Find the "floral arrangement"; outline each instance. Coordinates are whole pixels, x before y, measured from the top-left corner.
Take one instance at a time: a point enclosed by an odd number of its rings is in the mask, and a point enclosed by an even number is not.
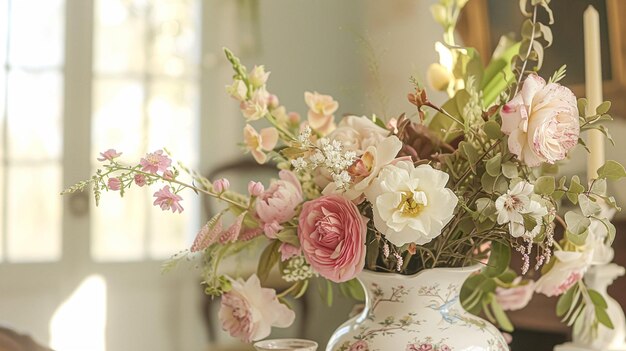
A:
[[[614,198],[606,194],[607,181],[626,177],[624,167],[611,160],[598,170],[598,178],[584,185],[578,176],[556,178],[558,167],[576,145],[585,146],[580,134],[592,128],[609,134],[601,122],[609,120],[609,101],[587,114],[585,99],[576,99],[572,91],[558,83],[566,73],[565,66],[546,79],[540,76],[544,50],[552,44],[550,0],[520,1],[525,20],[519,42],[503,40],[486,67],[475,50],[454,43],[454,26],[465,0],[441,0],[431,8],[436,20],[445,27],[444,41],[436,44],[442,61],[431,66],[426,75],[432,88],[448,92],[450,99],[441,106],[429,100],[426,89],[413,78],[413,92],[407,95],[413,112],[400,116],[335,116],[340,104],[330,96],[315,92],[304,92],[305,118],[287,110],[267,88],[269,74],[261,65],[249,70],[228,50],[224,51],[234,70],[233,83],[226,88],[229,95],[236,100],[247,123],[243,131],[243,146],[258,163],[275,163],[279,177],[270,184],[250,181],[247,195],[233,192],[227,179],[209,180],[180,164],[173,164],[170,155],[161,150],[148,154],[137,163],[129,165],[120,161],[121,153],[111,149],[101,154],[102,168],[90,179],[67,189],[67,193],[92,187],[97,202],[102,191],[116,191],[122,196],[133,187],[156,187],[154,205],[166,211],[183,212],[183,193],[188,190],[221,200],[225,206],[201,228],[191,248],[174,256],[168,267],[185,257],[201,260],[206,293],[221,298],[220,319],[226,332],[247,342],[267,338],[272,327],[288,327],[296,317],[284,300],[289,296],[300,298],[317,276],[328,282],[322,286],[331,300],[333,285],[354,298],[364,294],[355,278],[363,269],[409,275],[434,267],[462,267],[482,263],[485,267],[467,281],[461,297],[468,312],[482,313],[508,331],[512,326],[503,310],[523,307],[533,292],[560,297],[557,313],[570,325],[592,316],[594,325],[612,326],[602,296],[585,285],[581,278],[591,263],[597,245],[610,245],[616,232],[605,209],[617,208]],[[242,253],[247,247],[263,247],[256,274],[244,279],[222,275],[218,269],[224,258]],[[274,270],[291,286],[281,293],[262,286]],[[523,267],[509,268],[512,254],[521,254]],[[538,11],[547,11],[551,23],[543,24],[537,18]],[[529,270],[541,276],[535,283],[527,278]],[[252,125],[263,120],[267,127],[257,129]]]

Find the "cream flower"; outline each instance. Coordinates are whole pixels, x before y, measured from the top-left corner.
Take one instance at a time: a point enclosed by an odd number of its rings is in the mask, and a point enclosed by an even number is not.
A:
[[[264,66],[262,65],[260,66],[254,66],[254,67],[249,75],[249,80],[253,87],[258,88],[264,86],[269,78],[270,72],[265,72]]]
[[[252,121],[260,119],[264,117],[268,112],[268,100],[270,96],[268,92],[264,89],[259,89],[254,92],[251,99],[249,100],[242,101],[240,107],[242,112],[244,116],[248,121]]]
[[[377,125],[370,119],[364,116],[363,117],[353,116],[345,116],[339,123],[336,129],[332,133],[328,135],[328,139],[341,141],[345,150],[356,151],[360,156],[369,146],[375,146],[391,134],[389,131]]]
[[[500,225],[508,223],[510,234],[514,237],[520,237],[525,236],[529,238],[534,238],[540,231],[542,227],[542,219],[549,211],[537,201],[533,200],[531,196],[534,191],[534,186],[527,182],[521,181],[496,200],[495,205],[498,214],[497,221]],[[537,224],[529,231],[524,227],[524,215],[532,217]]]
[[[396,164],[384,166],[375,180],[365,193],[366,197],[373,205],[373,216],[375,227],[392,243],[397,246],[413,242],[420,245],[430,242],[434,238],[441,234],[443,227],[452,219],[458,200],[453,191],[445,187],[449,177],[445,172],[433,169],[430,165],[421,165],[416,168],[411,162],[401,161]]]
[[[259,279],[256,275],[252,275],[247,281],[240,280],[232,280],[232,289],[223,295],[219,312],[219,317],[223,330],[228,331],[231,336],[236,337],[245,342],[257,341],[269,336],[272,327],[286,328],[292,324],[295,318],[295,313],[286,306],[278,301],[275,290],[261,287]]]
[[[229,86],[226,86],[226,90],[229,95],[240,102],[245,100],[247,97],[247,89],[246,85],[243,81],[236,79],[238,80],[234,80],[233,84]]]
[[[262,164],[267,161],[267,156],[265,152],[273,150],[277,143],[278,139],[278,131],[273,127],[261,129],[259,134],[251,125],[247,124],[244,128],[244,142],[247,148],[258,163]]]
[[[348,173],[350,176],[352,185],[343,191],[343,196],[351,200],[357,200],[365,193],[379,173],[382,168],[394,161],[398,153],[402,147],[402,142],[395,136],[390,136],[383,140],[376,146],[369,146],[360,158],[355,161],[348,169]],[[337,192],[336,188],[324,189],[324,193]]]
[[[334,100],[331,96],[320,94],[316,92],[305,92],[304,96],[306,104],[309,108],[308,117],[309,126],[313,129],[325,135],[331,132],[335,129],[334,117],[333,115],[338,108],[338,102]]]
[[[547,84],[541,77],[531,73],[526,79],[520,92],[502,108],[502,131],[509,136],[508,142],[509,150],[528,166],[535,167],[544,162],[551,163],[564,159],[569,151],[577,144],[580,130],[577,103],[575,95],[567,88],[556,83]]]
[[[549,297],[558,296],[564,293],[575,284],[581,280],[591,263],[593,255],[593,249],[587,248],[582,252],[560,251],[555,251],[553,259],[556,259],[556,261],[550,270],[546,273],[542,275],[535,285],[535,291],[543,294]]]

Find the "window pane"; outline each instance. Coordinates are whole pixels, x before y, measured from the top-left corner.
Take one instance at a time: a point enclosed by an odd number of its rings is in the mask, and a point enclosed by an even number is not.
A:
[[[39,160],[60,159],[62,146],[61,122],[62,96],[62,78],[58,72],[35,73],[28,73],[18,70],[10,72],[8,76],[8,146],[9,158],[13,160]]]
[[[145,16],[146,8],[145,2],[128,0],[95,0],[95,24],[94,29],[95,51],[94,56],[96,73],[140,73],[144,69],[146,30]]]
[[[149,132],[149,150],[159,149],[165,147],[169,149],[177,159],[190,166],[197,159],[198,131],[198,94],[196,85],[182,81],[159,81],[150,86],[150,97],[148,101]]]
[[[94,114],[92,128],[92,160],[95,161],[101,151],[111,148],[124,152],[124,157],[130,160],[137,160],[143,153],[145,142],[142,119],[144,94],[142,86],[139,82],[127,80],[99,80],[94,83]]]
[[[132,189],[124,194],[124,198],[120,198],[119,192],[103,192],[98,209],[92,212],[91,231],[92,235],[91,246],[92,257],[99,261],[116,261],[139,260],[144,257],[144,239],[148,193],[148,189]]]
[[[155,74],[162,74],[175,77],[184,76],[190,76],[196,73],[200,48],[197,28],[199,28],[199,18],[200,10],[198,4],[195,0],[175,0],[173,1],[155,1],[151,10],[151,23],[153,36],[151,45],[150,66],[150,71]]]
[[[11,19],[10,38],[11,42],[10,53],[10,61],[11,65],[38,67],[57,67],[63,64],[64,56],[64,14],[65,8],[62,0],[10,0]]]
[[[50,165],[26,166],[10,165],[7,176],[9,181],[7,211],[7,259],[14,262],[59,260],[61,252],[61,238],[60,233],[61,227],[61,197],[58,190],[62,188],[61,177],[61,169],[59,164],[48,164]]]

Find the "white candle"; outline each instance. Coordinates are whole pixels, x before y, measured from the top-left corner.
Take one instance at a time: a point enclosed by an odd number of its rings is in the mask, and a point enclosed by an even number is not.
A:
[[[602,85],[602,81],[600,25],[598,11],[591,5],[584,11],[584,37],[585,59],[585,76],[586,96],[588,100],[587,115],[591,115],[595,114],[595,110],[602,102],[603,98]],[[587,145],[590,151],[588,158],[587,176],[589,181],[593,179],[597,178],[597,170],[605,163],[605,158],[604,135],[598,130],[588,130]]]

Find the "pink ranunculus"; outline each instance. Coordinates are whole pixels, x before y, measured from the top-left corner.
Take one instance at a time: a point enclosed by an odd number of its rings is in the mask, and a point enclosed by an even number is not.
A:
[[[163,154],[163,150],[158,150],[152,153],[148,153],[145,157],[140,160],[140,164],[142,167],[142,171],[151,173],[155,174],[158,172],[165,172],[171,165],[172,160],[168,156]]]
[[[524,285],[520,285],[510,288],[504,288],[498,287],[496,290],[496,300],[505,311],[514,311],[519,310],[527,306],[531,299],[534,293],[534,282],[531,281]],[[513,284],[517,284],[521,281],[521,277],[517,277]]]
[[[180,196],[171,192],[169,186],[164,186],[163,188],[156,192],[152,195],[156,198],[153,205],[158,206],[164,211],[171,210],[174,214],[177,210],[180,214],[184,209],[179,202],[183,200],[181,196]]]
[[[349,346],[348,351],[369,351],[369,347],[366,341],[363,340],[359,340]]]
[[[116,178],[109,178],[108,181],[107,185],[110,190],[112,190],[117,191],[121,189],[121,185],[122,185],[121,181],[119,178],[115,177]]]
[[[509,150],[528,166],[535,167],[544,162],[552,164],[565,158],[570,149],[577,145],[580,131],[579,118],[576,98],[571,90],[556,83],[547,84],[543,79],[535,74],[531,74],[525,80],[521,90],[513,99],[503,106],[501,113],[502,119],[502,131],[509,136],[508,142]]]
[[[104,152],[101,152],[100,155],[102,157],[97,158],[98,161],[111,161],[118,157],[122,155],[122,154],[120,151],[119,153],[114,149],[109,149]]]
[[[315,271],[324,277],[334,282],[344,282],[353,278],[363,270],[366,250],[365,245],[367,219],[361,215],[355,204],[340,195],[326,195],[304,203],[299,219],[298,235],[305,258]]]
[[[297,256],[301,254],[301,249],[293,245],[286,243],[282,243],[280,247],[279,246],[279,250],[281,254],[281,261],[285,261],[295,256]]]
[[[232,280],[232,289],[222,296],[219,318],[223,330],[227,331],[230,335],[248,343],[262,339],[269,335],[272,327],[286,328],[292,324],[295,318],[295,313],[286,306],[279,302],[273,289],[262,288],[259,279],[256,275],[252,275],[247,281],[240,280]]]
[[[258,198],[255,205],[256,213],[260,220],[266,225],[281,224],[293,218],[296,213],[296,208],[303,200],[303,195],[301,186],[295,174],[286,170],[282,170],[279,174],[280,180],[273,181],[268,189],[261,194]]]
[[[134,177],[134,181],[137,186],[142,187],[145,185],[146,185],[146,179],[145,175],[141,174],[136,174]]]

